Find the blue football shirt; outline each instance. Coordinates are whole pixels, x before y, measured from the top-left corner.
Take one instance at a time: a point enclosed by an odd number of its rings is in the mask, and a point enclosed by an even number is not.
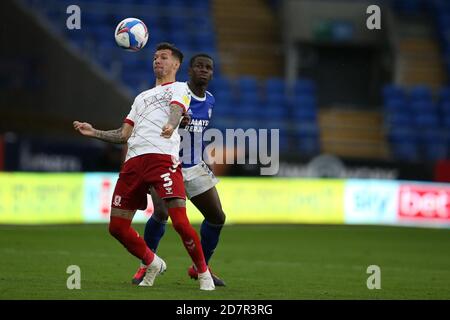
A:
[[[178,130],[186,130],[190,138],[191,139],[182,139],[181,144],[180,157],[182,160],[182,167],[185,168],[191,167],[199,163],[203,160],[203,152],[205,148],[203,141],[203,133],[208,126],[211,118],[215,102],[215,97],[209,92],[207,90],[204,97],[197,97],[191,90],[191,100],[188,112],[191,119],[188,125],[183,129]],[[180,134],[183,138],[183,135],[180,131]]]

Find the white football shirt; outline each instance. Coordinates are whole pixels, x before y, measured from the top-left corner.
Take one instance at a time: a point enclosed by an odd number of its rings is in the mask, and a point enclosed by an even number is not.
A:
[[[168,122],[170,111],[170,104],[174,103],[180,106],[185,111],[189,110],[190,100],[190,94],[187,84],[183,82],[172,82],[156,86],[139,94],[135,99],[130,112],[124,121],[134,126],[132,134],[128,141],[128,149],[125,161],[136,156],[149,153],[164,154],[172,155],[177,159],[179,158],[180,142],[180,136],[176,127],[170,138],[165,138],[160,136],[163,126]]]

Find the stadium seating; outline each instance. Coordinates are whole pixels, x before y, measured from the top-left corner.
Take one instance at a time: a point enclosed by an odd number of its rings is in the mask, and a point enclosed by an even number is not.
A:
[[[267,128],[272,129],[283,128],[280,132],[280,148],[285,151],[297,150],[303,155],[313,156],[320,152],[316,96],[316,84],[308,79],[300,79],[289,85],[281,78],[274,77],[262,80],[245,74],[231,80],[221,76],[221,66],[218,58],[214,27],[211,14],[204,14],[211,11],[211,1],[201,0],[193,0],[188,2],[181,0],[80,0],[77,4],[83,8],[82,17],[82,29],[77,31],[67,30],[64,23],[66,7],[71,4],[68,0],[24,0],[50,22],[57,31],[85,57],[99,66],[112,78],[121,82],[133,96],[150,86],[152,81],[151,60],[148,56],[147,48],[140,52],[131,54],[118,48],[112,36],[112,31],[120,20],[130,16],[140,18],[146,23],[149,30],[149,47],[164,41],[172,42],[184,52],[186,59],[178,72],[178,80],[183,81],[188,79],[188,59],[195,53],[204,52],[213,56],[215,60],[214,78],[209,89],[216,96],[216,105],[211,125],[221,129],[228,128]],[[301,123],[301,129],[296,129]]]
[[[391,146],[391,152],[394,159],[407,162],[424,161],[428,161],[432,162],[449,157],[449,140],[445,134],[450,127],[450,88],[443,88],[437,92],[436,97],[433,97],[433,93],[429,87],[422,85],[412,87],[408,90],[404,88],[394,85],[386,85],[382,92],[384,103],[385,124],[388,132],[388,139]]]
[[[415,86],[410,90],[409,97],[412,102],[418,102],[416,101],[425,102],[430,102],[431,104],[432,97],[431,90],[429,87],[422,85],[418,85],[420,86]]]
[[[137,0],[133,1],[123,0],[114,1],[110,0],[79,1],[78,5],[83,6],[82,17],[82,29],[75,32],[66,29],[64,24],[66,7],[71,4],[67,1],[52,1],[28,0],[27,2],[50,21],[58,32],[66,36],[82,53],[86,54],[110,74],[112,65],[122,65],[121,70],[129,70],[130,65],[133,65],[131,70],[148,70],[148,66],[143,60],[129,61],[121,61],[127,55],[114,54],[117,50],[111,32],[119,21],[128,16],[134,16],[142,19],[148,26],[152,45],[165,41],[173,42],[184,52],[187,58],[197,51],[206,52],[215,56],[216,52],[215,39],[213,32],[213,26],[209,14],[203,14],[210,11],[209,1],[202,1],[198,0],[187,2],[179,0]],[[130,81],[130,77],[122,71],[119,75],[124,85],[135,93],[135,83],[140,80]],[[187,80],[187,68],[180,70],[180,78]],[[181,34],[179,30],[185,30]],[[217,70],[221,66],[216,66]]]

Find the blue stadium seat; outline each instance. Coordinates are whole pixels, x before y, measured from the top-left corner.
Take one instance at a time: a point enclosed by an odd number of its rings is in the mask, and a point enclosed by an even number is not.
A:
[[[436,114],[432,113],[426,113],[422,114],[416,114],[415,117],[414,121],[417,127],[420,128],[436,128],[440,126],[440,122],[438,117]]]
[[[319,140],[318,136],[314,136],[309,137],[297,137],[296,142],[295,142],[297,150],[300,155],[304,157],[311,157],[319,154],[321,149]]]
[[[434,161],[444,159],[447,157],[448,149],[448,143],[447,145],[448,139],[443,131],[431,130],[426,130],[422,131],[418,136],[422,147],[424,160],[430,161]]]
[[[133,73],[137,72],[138,73],[142,73],[144,68],[142,68],[143,65],[141,59],[140,61],[136,55],[126,55],[121,59],[122,71],[124,73]]]
[[[227,78],[221,77],[214,77],[214,79],[210,82],[209,87],[211,91],[216,96],[219,92],[223,92],[230,95],[233,94],[233,89],[231,81]]]
[[[268,101],[261,105],[260,106],[260,111],[261,117],[267,120],[280,119],[287,119],[288,117],[288,111],[286,103],[282,101],[278,100],[273,100],[275,101]]]
[[[151,77],[149,74],[137,73],[132,72],[134,73],[125,72],[124,74],[123,72],[121,77],[124,84],[126,86],[134,93],[137,94],[147,89],[151,86]]]
[[[265,92],[265,95],[263,100],[265,104],[266,103],[270,104],[273,103],[278,103],[282,102],[282,103],[287,105],[289,101],[288,96],[278,91],[274,91],[276,92]]]
[[[267,95],[274,94],[279,94],[284,95],[287,93],[286,90],[286,86],[284,80],[281,78],[268,78],[265,82],[265,87],[266,93]]]
[[[77,47],[78,49],[83,50],[88,42],[88,38],[86,32],[81,31],[77,30],[66,30],[66,35],[69,39],[71,43]]]
[[[210,10],[210,1],[202,0],[191,0],[190,6],[191,10],[194,10],[202,13],[211,11]]]
[[[382,90],[383,94],[383,98],[385,102],[386,101],[393,99],[398,99],[405,100],[405,93],[402,87],[392,84],[387,84],[389,85],[385,85]]]
[[[156,28],[154,28],[149,30],[149,39],[147,45],[154,46],[154,47],[159,43],[168,41],[169,37],[168,33],[167,33],[162,29]]]
[[[163,6],[166,2],[166,0],[133,0],[135,4],[142,5],[159,6]]]
[[[214,29],[213,27],[213,23],[209,15],[201,14],[200,15],[194,14],[189,17],[186,27],[187,27],[189,31],[194,32],[200,35],[203,33],[210,34],[212,34]]]
[[[191,51],[193,46],[192,42],[191,44],[191,39],[184,34],[179,32],[168,32],[170,33],[166,34],[167,39],[165,41],[172,43],[181,50],[181,47],[187,47],[189,51]]]
[[[306,79],[298,79],[294,82],[293,87],[293,94],[296,95],[302,94],[303,95],[310,95],[315,96],[316,92],[316,86],[314,82],[314,81]]]
[[[194,45],[196,51],[201,52],[205,51],[208,52],[214,51],[216,45],[214,35],[212,32],[191,32],[190,35],[191,40]]]
[[[450,129],[450,114],[445,114],[442,118],[442,124],[444,128],[449,129]]]
[[[257,93],[253,91],[244,91],[239,95],[239,99],[238,101],[243,104],[248,104],[259,105],[261,104],[260,99]]]
[[[436,113],[437,109],[435,104],[431,101],[423,100],[414,100],[409,105],[412,112],[414,112],[417,114],[432,113]]]
[[[305,108],[298,107],[300,108],[294,109],[293,117],[294,115],[294,121],[306,121],[317,122],[318,120],[318,115],[316,110],[314,109],[309,109]]]
[[[259,112],[259,110],[256,104],[243,102],[237,102],[234,107],[230,109],[231,114],[235,119],[239,121],[246,118],[255,118]]]
[[[299,94],[294,96],[291,100],[291,109],[294,110],[298,108],[307,109],[316,109],[316,101],[315,97],[310,95]]]
[[[394,10],[395,10],[400,13],[406,15],[413,15],[420,14],[423,9],[424,9],[424,5],[422,1],[420,0],[394,0],[392,1]]]
[[[391,151],[394,159],[399,161],[414,162],[419,161],[419,151],[418,146],[416,143],[409,141],[402,141],[398,142],[395,142],[391,144]]]
[[[385,120],[387,125],[391,128],[395,128],[396,126],[405,127],[412,127],[414,124],[413,117],[410,112],[406,111],[403,111],[399,112],[391,112],[385,115]]]
[[[290,141],[289,136],[286,131],[285,129],[280,129],[279,132],[279,148],[280,152],[283,152],[290,151]]]
[[[304,121],[305,122],[297,122],[294,129],[294,134],[293,138],[294,145],[302,156],[310,157],[320,153],[320,131],[317,123]]]
[[[308,137],[312,136],[315,137],[319,136],[320,132],[320,130],[318,124],[314,122],[304,121],[302,122],[296,122],[294,130],[295,134],[300,137]]]
[[[432,95],[431,90],[428,86],[422,85],[412,87],[409,94],[410,100],[412,103],[419,101],[431,102],[432,100]]]
[[[415,129],[408,126],[397,126],[395,127],[390,129],[388,133],[388,138],[390,142],[413,141],[416,142],[417,140],[417,136],[418,134]]]
[[[180,33],[180,30],[185,30],[187,26],[188,23],[186,18],[184,15],[180,16],[175,15],[171,15],[166,18],[167,20],[166,22],[170,30],[173,30],[173,32],[177,32]]]
[[[417,133],[409,127],[393,127],[388,133],[388,139],[390,143],[392,155],[395,160],[410,162],[414,162],[419,160],[419,146],[417,137]]]
[[[117,52],[121,52],[114,40],[106,40],[101,42],[97,43],[95,50],[94,56],[97,62],[98,62],[102,65],[110,65]]]
[[[94,28],[100,26],[106,25],[108,21],[108,16],[104,11],[100,11],[84,10],[86,11],[82,11],[82,24],[86,23],[88,28],[92,28],[91,31],[94,31]]]
[[[442,103],[446,102],[450,102],[450,87],[443,87],[439,92],[439,102]]]
[[[109,41],[107,42],[115,43],[113,37],[114,29],[109,26],[105,24],[100,24],[90,29],[89,34],[92,34],[95,39],[96,43],[104,42]]]
[[[216,104],[219,103],[230,104],[234,104],[235,102],[234,96],[233,96],[226,90],[212,90],[211,86],[209,89],[208,87],[208,91],[212,93],[215,99]]]
[[[189,6],[186,5],[186,1],[180,0],[166,0],[168,1],[164,1],[162,8],[163,8],[168,11],[167,12],[166,16],[172,15],[173,16],[182,16],[186,15],[186,10],[189,10]]]
[[[237,79],[237,84],[239,91],[239,92],[250,91],[258,92],[258,83],[255,77],[251,76],[242,76]]]
[[[443,31],[448,30],[450,29],[450,13],[448,12],[439,12],[437,16],[438,27]]]
[[[408,109],[406,108],[408,107],[404,99],[396,98],[391,98],[387,100],[386,100],[384,104],[384,108],[387,113],[396,112],[407,112]]]
[[[424,145],[424,158],[425,160],[434,162],[439,160],[448,159],[448,145],[445,143],[440,143],[435,142]]]
[[[213,119],[218,118],[227,118],[231,117],[233,113],[231,109],[235,107],[235,105],[229,101],[217,100],[212,113],[212,117]]]

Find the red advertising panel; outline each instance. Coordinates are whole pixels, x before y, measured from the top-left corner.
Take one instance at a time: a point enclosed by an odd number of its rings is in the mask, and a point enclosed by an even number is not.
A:
[[[432,185],[424,185],[404,184],[400,186],[399,199],[399,209],[398,213],[400,219],[413,219],[450,221],[450,187],[446,186]]]

